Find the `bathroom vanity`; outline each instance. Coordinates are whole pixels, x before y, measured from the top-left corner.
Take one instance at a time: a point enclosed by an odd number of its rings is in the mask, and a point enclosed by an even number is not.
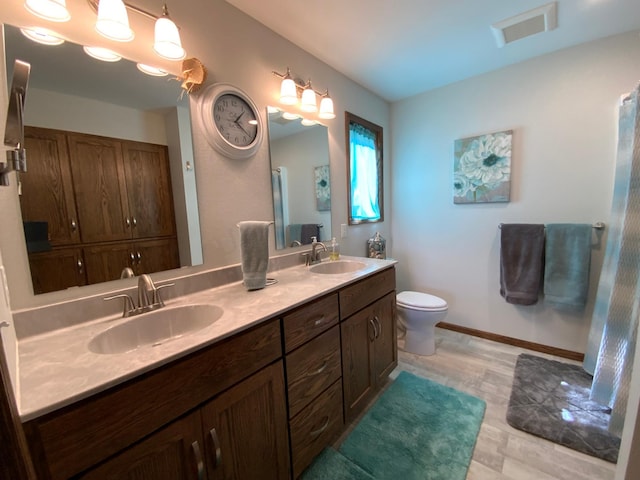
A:
[[[166,304],[217,304],[225,313],[208,327],[154,347],[150,345],[120,354],[74,353],[75,349],[86,348],[86,339],[126,319],[105,320],[27,339],[21,347],[21,414],[39,478],[140,479],[295,478],[362,412],[397,364],[394,261],[361,259],[366,265],[358,271],[336,275],[314,274],[301,265],[272,273],[279,283],[256,292],[247,292],[239,282],[178,298]],[[62,392],[53,391],[56,375],[76,376],[60,380]],[[63,352],[56,352],[56,345],[66,345]]]

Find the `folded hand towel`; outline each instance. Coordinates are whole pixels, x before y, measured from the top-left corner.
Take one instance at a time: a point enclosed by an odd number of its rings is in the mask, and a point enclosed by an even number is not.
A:
[[[312,237],[316,237],[316,241],[321,241],[320,236],[320,232],[318,224],[302,224],[301,227],[300,240],[303,245],[312,244]]]
[[[508,303],[526,305],[531,305],[537,303],[539,290],[541,285],[544,247],[544,225],[538,224],[502,224],[501,229],[500,277],[500,293]]]
[[[588,224],[548,224],[546,228],[546,234],[544,286],[545,301],[580,307],[585,305],[588,293],[591,251],[592,226]]]
[[[247,290],[257,290],[265,287],[266,281],[266,274],[269,260],[268,253],[268,239],[269,225],[273,222],[253,221],[245,221],[237,223],[240,230],[240,241],[242,264],[243,282]]]

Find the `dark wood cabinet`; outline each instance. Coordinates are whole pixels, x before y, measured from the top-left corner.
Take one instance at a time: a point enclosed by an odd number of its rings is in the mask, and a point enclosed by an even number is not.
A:
[[[87,285],[87,280],[85,264],[82,249],[75,247],[67,247],[65,248],[54,248],[52,251],[29,254],[29,260],[30,268],[33,280],[33,288],[35,294],[45,293],[75,286]]]
[[[359,296],[353,294],[358,291],[374,292],[387,291],[385,295],[347,317],[341,324],[341,343],[343,367],[343,387],[345,420],[348,424],[360,414],[385,382],[389,374],[397,365],[397,333],[395,310],[395,278],[393,269],[389,269],[341,291],[341,313],[343,296],[349,300],[347,311],[352,312],[352,305],[370,300],[367,295]]]
[[[168,154],[166,146],[34,127],[25,127],[26,146],[29,150],[29,173],[22,177],[21,209],[24,221],[47,222],[52,247],[71,246],[81,248],[83,268],[82,278],[72,271],[44,271],[57,261],[60,268],[69,268],[60,262],[60,253],[50,252],[31,255],[32,277],[35,293],[39,293],[118,279],[123,269],[129,266],[137,274],[167,270],[179,267],[179,259]],[[46,261],[47,254],[55,258]]]

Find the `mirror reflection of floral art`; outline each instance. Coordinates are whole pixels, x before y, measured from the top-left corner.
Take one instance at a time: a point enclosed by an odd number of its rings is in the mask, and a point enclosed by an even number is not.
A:
[[[316,209],[319,211],[331,211],[331,199],[329,173],[329,165],[324,165],[322,166],[314,167],[316,202]]]
[[[512,130],[508,130],[469,138],[459,139],[454,142],[454,204],[461,204],[497,202],[510,202],[510,185],[512,138]]]

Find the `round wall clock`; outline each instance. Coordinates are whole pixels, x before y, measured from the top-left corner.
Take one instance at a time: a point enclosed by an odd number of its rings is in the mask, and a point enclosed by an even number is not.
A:
[[[255,104],[245,92],[238,88],[226,83],[219,83],[207,87],[203,92],[200,104],[200,116],[210,145],[225,156],[236,159],[243,159],[254,155],[260,146],[263,136],[263,124],[262,119]]]

